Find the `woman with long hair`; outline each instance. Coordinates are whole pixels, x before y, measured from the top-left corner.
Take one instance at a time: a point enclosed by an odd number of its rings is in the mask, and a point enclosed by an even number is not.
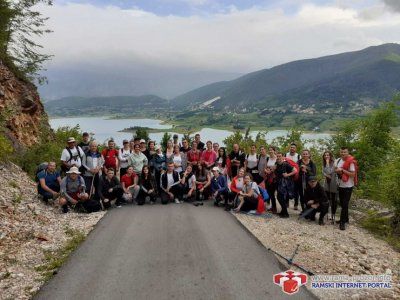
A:
[[[324,189],[329,201],[329,204],[331,208],[331,217],[333,223],[334,221],[337,208],[337,199],[336,194],[337,196],[338,188],[337,175],[336,175],[334,162],[335,162],[334,156],[332,152],[327,150],[323,154],[322,158],[323,164],[322,173],[325,180],[324,185]]]
[[[297,182],[297,186],[299,194],[300,199],[300,203],[302,211],[304,211],[306,204],[304,198],[304,192],[307,186],[308,178],[311,176],[316,176],[317,172],[315,163],[312,161],[310,152],[308,149],[304,149],[301,154],[301,158],[297,163],[299,166],[299,177]],[[298,208],[295,203],[294,209],[297,210]]]
[[[143,167],[141,175],[139,181],[140,189],[137,202],[139,206],[145,204],[146,198],[147,197],[149,197],[151,205],[152,204],[154,204],[156,200],[157,191],[157,187],[154,176],[151,174],[149,166],[147,166],[147,165]]]
[[[209,190],[211,182],[211,176],[209,171],[202,165],[201,161],[199,161],[197,165],[196,172],[195,171],[196,183],[196,200],[200,200],[207,199],[209,195]]]
[[[173,162],[174,146],[172,140],[170,140],[167,142],[167,146],[165,152],[166,159],[166,163]]]
[[[179,174],[183,172],[182,160],[182,156],[180,152],[180,146],[176,144],[173,148],[174,150],[173,156],[172,159],[175,167],[175,171],[179,173]]]
[[[227,158],[226,151],[224,147],[222,147],[218,149],[218,154],[217,158],[215,162],[215,166],[216,166],[220,169],[220,173],[224,175],[227,175]]]

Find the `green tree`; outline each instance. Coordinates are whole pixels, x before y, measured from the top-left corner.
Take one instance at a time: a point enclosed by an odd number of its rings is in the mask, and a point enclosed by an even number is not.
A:
[[[150,140],[148,132],[145,128],[141,127],[137,127],[136,129],[135,136],[137,138],[143,139],[147,142],[146,143]]]
[[[172,137],[171,134],[170,134],[167,132],[165,132],[162,138],[161,143],[161,145],[165,151],[166,147],[167,149],[167,145],[168,141],[170,141]]]
[[[44,26],[48,18],[43,17],[41,13],[33,8],[39,4],[52,5],[52,0],[19,0],[15,1],[1,0],[0,9],[0,58],[18,75],[25,79],[31,80],[38,79],[39,84],[45,82],[45,78],[39,75],[39,71],[42,70],[43,63],[51,58],[51,55],[43,54],[41,45],[36,42],[36,38],[52,32]]]

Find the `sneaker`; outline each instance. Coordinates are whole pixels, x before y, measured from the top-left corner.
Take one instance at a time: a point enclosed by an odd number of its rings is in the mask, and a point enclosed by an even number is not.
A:
[[[280,213],[277,215],[281,218],[289,218],[289,215],[287,214],[282,214]]]
[[[150,204],[153,205],[155,204],[155,201],[151,201]]]
[[[176,204],[180,204],[180,203],[179,199],[175,198],[175,202]]]
[[[323,219],[319,219],[319,220],[318,224],[322,226],[325,225],[324,220]]]
[[[68,213],[69,209],[67,205],[66,205],[62,207],[62,213]]]
[[[118,208],[121,208],[123,206],[120,204],[116,204],[117,209]]]

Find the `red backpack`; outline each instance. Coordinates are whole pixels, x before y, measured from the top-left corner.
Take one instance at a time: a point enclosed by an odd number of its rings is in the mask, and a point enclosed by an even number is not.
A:
[[[293,161],[293,160],[289,158],[285,158],[285,161],[296,170],[296,172],[293,176],[293,180],[296,181],[298,180],[299,176],[299,165]]]

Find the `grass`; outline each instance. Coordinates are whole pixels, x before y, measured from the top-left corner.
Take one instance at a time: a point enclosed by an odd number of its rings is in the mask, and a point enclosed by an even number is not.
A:
[[[70,228],[66,228],[65,231],[66,234],[69,238],[65,245],[59,249],[55,251],[44,251],[45,260],[44,264],[35,268],[37,272],[41,273],[42,279],[46,282],[51,279],[53,275],[55,275],[57,271],[65,262],[68,258],[71,253],[85,240],[86,236],[83,232]]]
[[[12,203],[13,202],[15,204],[20,204],[22,201],[22,195],[23,194],[19,193],[18,194],[14,192],[13,195]]]
[[[382,239],[392,246],[396,251],[400,251],[400,238],[393,235],[393,230],[391,224],[391,218],[378,216],[375,212],[368,212],[366,217],[365,217],[360,221],[360,225],[379,238]]]
[[[10,187],[15,188],[19,188],[19,187],[18,183],[14,180],[10,180],[8,183]]]

